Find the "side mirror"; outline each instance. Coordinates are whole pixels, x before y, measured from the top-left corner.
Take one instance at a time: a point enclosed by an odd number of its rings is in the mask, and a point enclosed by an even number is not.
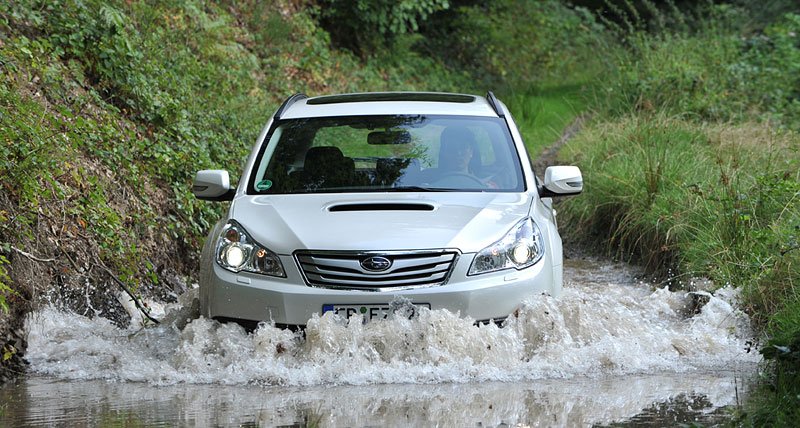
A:
[[[228,201],[232,200],[236,190],[230,186],[230,182],[229,173],[224,170],[201,170],[196,173],[192,189],[193,194],[199,199],[211,201]]]
[[[545,171],[543,187],[540,190],[540,196],[545,197],[552,197],[574,195],[581,193],[583,186],[582,174],[579,168],[575,166],[550,166]]]

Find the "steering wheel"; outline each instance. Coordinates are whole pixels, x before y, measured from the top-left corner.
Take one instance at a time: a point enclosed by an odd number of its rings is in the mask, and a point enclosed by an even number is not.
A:
[[[466,180],[470,182],[478,185],[478,188],[487,188],[486,184],[477,177],[467,173],[457,172],[450,172],[446,173],[433,182],[434,185],[455,181],[457,183]]]

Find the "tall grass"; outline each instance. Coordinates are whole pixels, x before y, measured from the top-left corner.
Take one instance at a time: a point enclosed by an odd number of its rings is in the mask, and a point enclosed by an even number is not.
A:
[[[629,116],[593,125],[568,144],[560,155],[563,159],[575,161],[584,172],[585,192],[562,206],[561,222],[572,235],[607,244],[607,250],[623,259],[643,262],[649,271],[673,286],[691,288],[696,277],[710,278],[717,287],[728,284],[741,288],[744,308],[772,339],[760,351],[774,363],[773,377],[753,396],[746,422],[760,426],[786,423],[795,420],[800,401],[800,292],[800,134],[778,129],[766,123],[728,123],[702,124],[660,114]]]
[[[746,407],[748,414],[739,422],[758,426],[796,423],[800,398],[800,213],[800,43],[800,15],[789,13],[766,20],[761,28],[752,28],[746,10],[727,5],[706,4],[692,13],[651,8],[652,20],[644,23],[629,2],[628,10],[615,10],[623,19],[606,22],[621,42],[609,53],[616,58],[614,70],[599,84],[596,98],[599,117],[561,152],[560,158],[577,163],[584,170],[585,194],[562,205],[562,221],[575,236],[599,238],[610,252],[624,259],[642,261],[650,272],[672,285],[691,287],[694,277],[710,278],[716,286],[731,284],[742,289],[743,304],[753,318],[772,338],[760,351],[773,363],[773,375]]]
[[[538,157],[544,149],[553,144],[560,138],[563,131],[581,114],[586,110],[589,84],[576,81],[572,84],[567,85],[547,84],[537,87],[530,88],[526,91],[503,94],[503,99],[512,113],[532,158]]]
[[[568,204],[564,220],[577,230],[576,235],[599,237],[622,258],[642,260],[651,271],[665,275],[676,266],[669,279],[678,281],[697,276],[709,276],[721,285],[727,283],[756,286],[766,276],[780,281],[797,268],[785,269],[795,256],[796,237],[794,228],[800,221],[800,157],[800,135],[790,132],[776,130],[765,124],[699,124],[661,114],[651,116],[630,116],[593,126],[583,132],[564,149],[560,157],[577,161],[585,173],[586,193]],[[750,301],[753,306],[775,305],[763,297]]]

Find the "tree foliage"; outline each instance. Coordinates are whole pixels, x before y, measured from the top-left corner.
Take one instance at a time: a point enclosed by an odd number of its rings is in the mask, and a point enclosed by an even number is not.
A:
[[[420,24],[437,11],[448,9],[450,5],[448,0],[325,0],[320,2],[318,13],[323,26],[327,29],[331,36],[332,41],[337,45],[351,50],[362,55],[373,53],[379,48],[391,45],[396,36],[410,32],[416,32],[419,28]]]

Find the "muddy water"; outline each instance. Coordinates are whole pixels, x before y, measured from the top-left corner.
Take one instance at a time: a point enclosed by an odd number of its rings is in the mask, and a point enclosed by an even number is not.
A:
[[[343,320],[328,315],[310,320],[305,337],[265,325],[250,335],[237,326],[191,318],[191,296],[184,296],[183,303],[167,309],[166,322],[156,328],[122,330],[99,318],[94,320],[45,307],[28,321],[30,376],[0,390],[0,426],[48,425],[55,426],[105,425],[258,426],[586,426],[624,423],[672,426],[678,423],[698,421],[709,425],[723,420],[743,397],[756,369],[758,354],[747,351],[750,334],[747,317],[736,308],[736,292],[723,288],[699,309],[685,293],[673,293],[639,281],[629,267],[594,261],[572,261],[566,270],[567,286],[561,297],[532,296],[503,329],[493,325],[477,327],[451,313],[423,310],[415,320],[400,318],[363,325],[355,319]]]

